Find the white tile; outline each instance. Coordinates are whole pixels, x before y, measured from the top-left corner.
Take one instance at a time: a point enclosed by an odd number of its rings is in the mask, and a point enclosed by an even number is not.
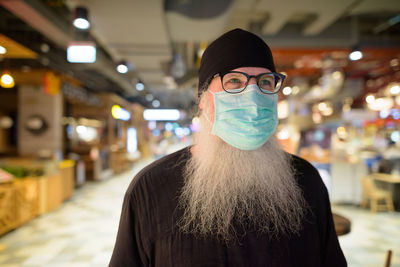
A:
[[[66,262],[62,263],[51,263],[47,265],[50,267],[75,267],[75,265],[73,265],[69,262]]]
[[[100,265],[107,266],[111,258],[112,251],[108,252],[104,252],[97,254],[96,255],[92,260],[91,263],[93,265]]]
[[[22,263],[21,267],[28,267],[37,265],[40,266],[47,266],[47,263],[55,256],[50,254],[46,254],[40,253],[42,254],[38,254],[31,256],[22,262]]]
[[[73,262],[69,263],[70,264],[66,266],[70,267],[90,267],[90,264],[87,262]]]
[[[37,254],[40,249],[43,246],[27,246],[23,248],[18,250],[13,254],[18,257],[26,257],[28,256]]]

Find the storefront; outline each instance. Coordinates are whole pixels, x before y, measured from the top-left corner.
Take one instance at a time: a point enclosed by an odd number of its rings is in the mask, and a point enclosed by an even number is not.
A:
[[[0,88],[0,209],[0,234],[10,231],[38,216],[58,208],[62,203],[73,195],[76,187],[82,186],[89,180],[102,180],[129,169],[141,157],[149,155],[146,129],[147,125],[142,116],[143,109],[139,104],[134,105],[113,94],[96,94],[80,87],[79,82],[47,69],[30,75],[33,79],[15,77],[16,86],[10,89]]]
[[[376,173],[387,173],[393,177],[398,176],[400,164],[399,149],[400,111],[400,75],[398,59],[394,57],[395,52],[390,50],[380,52],[382,64],[377,66],[371,65],[367,70],[362,66],[371,61],[372,55],[367,53],[371,58],[360,62],[341,66],[336,62],[331,63],[330,68],[322,68],[319,75],[310,76],[300,72],[291,77],[283,90],[278,107],[278,113],[280,117],[280,125],[277,132],[277,136],[287,151],[297,154],[311,162],[318,169],[323,180],[328,189],[332,202],[360,205],[365,196],[362,179]],[[378,189],[391,193],[396,206],[399,206],[398,184],[392,182],[378,181],[378,178],[375,182]]]

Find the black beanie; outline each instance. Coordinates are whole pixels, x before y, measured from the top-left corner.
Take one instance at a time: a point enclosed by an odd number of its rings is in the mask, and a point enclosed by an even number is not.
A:
[[[206,90],[204,87],[210,78],[216,74],[226,72],[241,67],[263,67],[275,72],[275,68],[271,51],[268,45],[260,38],[256,35],[247,31],[237,28],[224,34],[211,43],[206,49],[203,54],[198,74],[199,78],[198,89],[198,97],[202,92],[199,90]]]

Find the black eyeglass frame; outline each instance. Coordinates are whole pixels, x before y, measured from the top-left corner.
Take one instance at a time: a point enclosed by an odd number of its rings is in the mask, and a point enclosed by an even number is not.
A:
[[[286,77],[286,76],[280,73],[273,72],[269,72],[263,73],[256,75],[250,75],[246,73],[238,71],[227,71],[229,72],[222,73],[218,73],[213,76],[213,78],[218,77],[220,77],[222,87],[224,91],[230,94],[235,94],[243,92],[246,89],[251,78],[255,78],[256,80],[257,85],[260,91],[264,94],[275,94],[279,92],[281,88]],[[223,78],[226,74],[230,74],[228,73],[237,73],[245,75],[247,77],[247,81],[245,87],[240,91],[236,91],[234,92],[225,90],[223,83]],[[267,92],[262,90],[259,85],[259,79],[266,74],[272,74],[279,77],[282,81],[280,87],[274,91],[272,92]]]

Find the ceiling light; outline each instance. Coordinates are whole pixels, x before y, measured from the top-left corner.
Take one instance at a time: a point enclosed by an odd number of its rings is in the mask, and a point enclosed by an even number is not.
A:
[[[15,86],[14,78],[8,73],[6,72],[4,72],[0,78],[0,85],[4,88],[11,88]]]
[[[359,48],[354,48],[349,55],[349,59],[353,61],[355,61],[359,60],[363,58],[363,54]]]
[[[375,99],[374,95],[369,94],[371,95],[366,96],[366,102],[370,104],[371,103],[373,103]]]
[[[282,93],[283,91],[283,94],[287,96],[291,94],[292,92],[292,88],[290,87],[284,87]]]
[[[0,54],[5,54],[7,51],[8,50],[4,47],[0,45]]]
[[[139,81],[136,85],[136,89],[139,91],[143,91],[144,89],[144,84],[140,82]]]
[[[175,121],[180,119],[180,114],[179,110],[175,109],[145,109],[143,113],[143,116],[145,120],[152,121]]]
[[[128,121],[131,117],[131,116],[130,112],[122,108],[118,105],[113,105],[111,110],[112,116],[116,119],[125,120],[123,121]]]
[[[160,107],[160,101],[158,100],[153,100],[152,103],[153,107],[157,108]]]
[[[120,73],[124,74],[128,72],[128,70],[129,70],[126,62],[125,61],[121,61],[117,67],[117,71]]]
[[[392,98],[378,98],[373,101],[373,102],[368,104],[368,106],[371,110],[378,111],[384,110],[386,109],[390,109],[393,107],[394,103],[394,102]]]
[[[392,95],[396,95],[400,93],[400,86],[398,85],[394,85],[390,88],[390,92]]]
[[[322,115],[327,116],[329,116],[333,114],[333,110],[332,105],[330,102],[320,102],[318,105],[318,110],[321,111]]]
[[[40,46],[40,50],[44,53],[45,53],[49,52],[50,48],[48,44],[44,43],[43,42]]]
[[[354,51],[352,52],[351,52],[349,56],[350,60],[355,61],[360,60],[363,56],[362,52],[360,51]]]
[[[399,60],[395,58],[396,59],[392,59],[390,62],[390,65],[393,67],[395,67],[399,65]]]
[[[94,43],[90,42],[84,42],[80,41],[80,42],[71,42],[67,49],[67,58],[68,62],[73,63],[94,63],[96,60],[96,47]]]
[[[323,114],[321,115],[328,116],[329,116],[333,114],[333,108],[330,106],[329,105],[326,109],[321,112]]]
[[[90,28],[90,23],[88,19],[88,11],[86,8],[82,7],[76,7],[75,10],[75,17],[73,23],[73,25],[77,28],[82,30],[86,30]]]
[[[90,27],[90,23],[86,20],[81,18],[76,18],[78,19],[75,19],[73,23],[76,28],[84,30],[88,29]]]
[[[318,109],[321,111],[323,111],[327,108],[327,104],[324,102],[320,102],[318,105]]]
[[[279,140],[286,140],[290,138],[290,134],[288,130],[284,128],[283,130],[282,128],[282,130],[278,132],[277,136]]]

